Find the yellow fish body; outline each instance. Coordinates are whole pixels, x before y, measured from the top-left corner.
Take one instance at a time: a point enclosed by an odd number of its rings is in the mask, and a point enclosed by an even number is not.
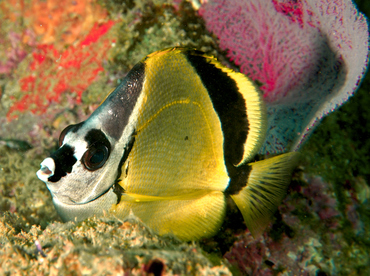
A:
[[[258,162],[249,163],[258,151],[265,137],[266,127],[266,111],[258,91],[248,78],[221,65],[217,60],[198,51],[182,48],[170,48],[150,54],[134,67],[118,86],[86,121],[68,127],[61,133],[59,149],[43,161],[37,175],[49,188],[57,211],[63,220],[82,220],[88,217],[110,212],[123,219],[132,213],[161,235],[171,233],[183,240],[193,240],[214,235],[220,227],[225,215],[226,197],[231,196],[242,213],[248,227],[253,235],[257,236],[263,232],[284,196],[290,179],[295,153],[289,153]]]

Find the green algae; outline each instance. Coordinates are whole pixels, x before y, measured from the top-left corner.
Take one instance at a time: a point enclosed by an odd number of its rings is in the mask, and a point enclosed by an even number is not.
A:
[[[365,275],[364,270],[368,273],[369,269],[366,265],[369,261],[366,248],[370,247],[370,195],[369,191],[370,175],[370,127],[370,111],[368,107],[370,103],[370,75],[367,74],[360,88],[352,98],[337,111],[327,116],[318,127],[308,142],[302,149],[304,171],[308,174],[319,176],[328,184],[330,189],[334,192],[337,203],[337,208],[341,215],[339,230],[342,234],[337,240],[344,239],[340,254],[333,255],[334,262],[337,266],[338,275]],[[302,221],[312,225],[313,221],[307,221],[307,214],[301,213],[297,215]],[[359,217],[351,219],[348,212],[349,208],[354,208]],[[360,225],[354,228],[353,223],[354,219]],[[316,220],[318,227],[320,222]],[[355,207],[352,206],[358,201]]]
[[[350,203],[348,197],[348,190],[357,189],[358,193],[368,189],[370,181],[370,157],[368,154],[370,151],[370,113],[369,107],[370,103],[369,87],[370,83],[370,75],[367,75],[362,86],[353,98],[337,111],[325,118],[321,124],[316,130],[309,141],[302,149],[302,155],[305,156],[305,172],[322,177],[326,181],[332,183],[339,205],[339,209],[343,215],[346,210],[346,205]],[[356,182],[361,181],[362,178],[367,184],[357,185]],[[366,198],[362,198],[363,202],[366,202]],[[362,197],[367,195],[366,191]]]
[[[302,152],[305,157],[308,154],[306,161],[306,169],[322,177],[326,180],[335,182],[348,180],[361,175],[365,178],[367,182],[370,182],[370,157],[368,154],[370,151],[370,121],[370,111],[368,107],[370,104],[370,97],[369,93],[370,83],[370,77],[367,75],[359,91],[344,105],[338,111],[327,116],[317,128],[307,144],[303,147]]]
[[[215,39],[206,31],[204,23],[196,14],[192,8],[190,3],[186,2],[181,3],[178,10],[173,5],[160,1],[149,1],[138,2],[134,4],[130,2],[126,3],[120,8],[116,6],[119,1],[100,0],[100,3],[106,7],[112,7],[111,16],[116,15],[119,10],[121,20],[118,39],[113,50],[113,58],[108,69],[111,72],[118,72],[118,74],[124,74],[143,58],[150,53],[170,47],[179,46],[195,48],[210,54],[217,55],[217,44]]]

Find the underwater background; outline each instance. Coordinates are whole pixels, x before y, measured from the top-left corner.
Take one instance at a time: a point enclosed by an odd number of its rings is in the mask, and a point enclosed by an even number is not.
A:
[[[336,105],[323,113],[307,131],[310,135],[300,147],[301,161],[295,172],[287,195],[269,228],[261,238],[253,239],[237,209],[230,207],[221,231],[214,237],[194,243],[184,243],[170,237],[158,237],[133,217],[124,221],[111,218],[92,218],[80,223],[62,223],[55,212],[49,192],[44,184],[35,175],[41,161],[58,147],[58,138],[61,131],[66,126],[86,119],[105,97],[137,62],[150,53],[171,46],[193,47],[215,56],[224,64],[236,70],[247,70],[236,52],[244,42],[236,43],[234,50],[221,35],[216,35],[218,23],[212,23],[208,3],[174,1],[66,0],[11,0],[0,2],[0,275],[17,275],[173,275],[370,275],[370,76],[357,74],[354,83],[359,86],[357,92],[345,91],[346,96],[336,100]],[[264,93],[270,112],[297,105],[314,110],[317,103],[323,106],[331,99],[312,90],[307,95],[299,93],[299,100],[280,91],[292,91],[310,79],[299,81],[292,88],[279,83],[279,79],[292,80],[292,75],[277,76],[273,86],[270,78],[257,79],[265,71],[274,73],[274,68],[263,68],[255,80]],[[292,131],[275,131],[278,118],[270,121],[271,131],[263,153],[285,151],[293,142]],[[308,4],[313,1],[274,1],[274,12],[282,14],[301,28],[303,23],[301,2]],[[357,0],[357,8],[368,17],[370,13],[370,2]],[[293,72],[293,78],[299,79],[311,68],[305,65]],[[304,129],[305,123],[298,120],[308,114],[296,112],[290,118]],[[367,63],[367,54],[361,64],[350,62],[349,71],[356,66],[362,70]],[[328,66],[333,70],[328,72],[339,72],[340,65],[347,62],[343,53],[342,63]],[[346,1],[335,1],[335,12],[341,9]],[[338,73],[334,79],[340,84],[342,75]],[[312,46],[307,50],[310,54],[317,49]],[[225,6],[229,1],[215,1]],[[343,32],[344,42],[349,34]],[[289,58],[284,62],[298,62]],[[328,57],[321,62],[331,62]],[[239,13],[230,15],[236,19]],[[299,28],[292,26],[292,32]]]

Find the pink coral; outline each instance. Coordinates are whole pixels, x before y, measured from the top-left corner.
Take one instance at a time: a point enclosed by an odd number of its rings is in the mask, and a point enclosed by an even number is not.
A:
[[[307,136],[324,116],[334,110],[351,96],[358,86],[367,66],[368,58],[368,28],[364,16],[358,12],[350,0],[331,1],[327,0],[243,0],[239,1],[213,0],[200,7],[200,15],[205,19],[207,28],[218,36],[221,48],[227,50],[228,57],[238,65],[241,71],[252,79],[262,84],[261,88],[268,106],[269,118],[269,134],[260,153],[278,152],[286,150],[288,145],[293,145],[294,150],[298,149]]]
[[[8,32],[6,42],[2,39],[0,39],[0,43],[4,44],[7,42],[10,44],[9,50],[7,52],[7,60],[5,61],[0,61],[0,74],[10,74],[17,66],[26,56],[27,54],[25,50],[20,46],[21,36],[21,35],[14,32]]]
[[[317,70],[315,61],[318,57],[318,47],[315,43],[317,34],[310,26],[300,26],[301,19],[295,20],[288,16],[279,16],[272,1],[236,1],[232,4],[228,1],[220,1],[213,6],[211,12],[207,5],[203,13],[208,28],[220,37],[220,47],[228,50],[228,55],[232,61],[239,65],[242,72],[254,80],[257,80],[263,84],[261,88],[267,101],[275,101],[284,97],[297,86],[307,81],[308,74]]]

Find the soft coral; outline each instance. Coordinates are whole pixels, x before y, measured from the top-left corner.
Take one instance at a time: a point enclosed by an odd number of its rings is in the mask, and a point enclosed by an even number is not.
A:
[[[327,0],[294,0],[248,0],[236,1],[214,0],[203,5],[200,12],[206,22],[207,28],[218,36],[221,48],[226,50],[229,58],[239,65],[242,72],[262,84],[261,88],[268,106],[269,118],[269,132],[261,153],[285,151],[288,146],[293,144],[293,149],[297,149],[321,119],[325,115],[334,110],[349,98],[357,88],[366,69],[368,52],[368,27],[364,16],[358,12],[350,0],[331,1]]]

